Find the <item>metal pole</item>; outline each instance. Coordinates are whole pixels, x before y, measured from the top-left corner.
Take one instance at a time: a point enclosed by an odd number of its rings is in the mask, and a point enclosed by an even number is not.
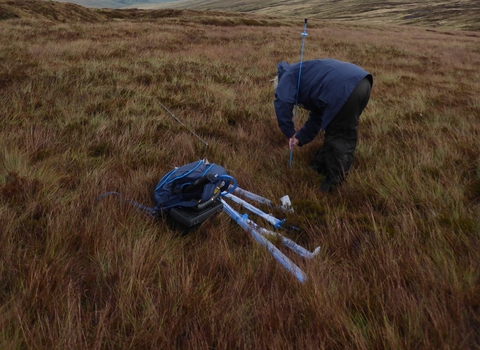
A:
[[[304,30],[302,34],[301,32],[302,38],[302,46],[300,58],[300,64],[298,77],[298,81],[296,97],[296,102],[294,108],[294,113],[293,118],[294,126],[296,123],[297,108],[298,103],[298,99],[300,88],[301,74],[303,59],[304,49],[305,39],[307,35],[308,35],[306,31],[307,23],[308,18],[304,18]],[[290,140],[290,162],[289,164],[291,169],[292,165],[293,151],[294,143],[293,145],[295,134]]]

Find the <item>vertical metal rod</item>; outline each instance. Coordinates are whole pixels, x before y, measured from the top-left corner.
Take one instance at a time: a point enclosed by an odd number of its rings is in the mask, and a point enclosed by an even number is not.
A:
[[[296,102],[294,108],[294,113],[293,118],[294,126],[296,123],[297,108],[298,102],[298,98],[300,90],[301,72],[302,68],[304,49],[305,41],[305,37],[308,35],[306,31],[307,23],[308,18],[304,18],[304,30],[302,34],[301,32],[302,38],[302,45],[300,59],[300,65],[298,77],[298,81],[296,97]],[[290,160],[289,164],[290,168],[292,167],[293,153],[293,141],[295,140],[290,140]],[[294,134],[294,136],[292,138],[296,136]]]

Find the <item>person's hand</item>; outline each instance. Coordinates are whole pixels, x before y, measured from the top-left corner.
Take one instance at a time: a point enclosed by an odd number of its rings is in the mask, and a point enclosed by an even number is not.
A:
[[[289,148],[292,149],[296,146],[298,146],[299,141],[298,140],[295,136],[295,134],[293,137],[289,139]]]

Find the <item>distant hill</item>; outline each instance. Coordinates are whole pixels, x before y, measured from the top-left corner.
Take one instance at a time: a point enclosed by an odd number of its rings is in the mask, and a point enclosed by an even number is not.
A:
[[[177,0],[55,0],[59,2],[74,3],[85,7],[92,8],[107,8],[118,9],[128,7],[137,7],[139,8],[150,4],[154,5],[158,5],[164,3],[171,2]]]
[[[289,18],[278,18],[247,13],[229,13],[222,11],[205,11],[182,9],[170,9],[146,10],[142,9],[88,8],[76,4],[59,1],[29,0],[0,0],[0,21],[12,19],[32,19],[43,20],[66,23],[75,22],[104,22],[112,20],[131,20],[137,22],[150,21],[158,21],[174,23],[183,22],[228,26],[248,25],[251,26],[272,26],[276,27],[281,25],[286,26],[296,25],[296,23]]]
[[[274,16],[295,16],[322,19],[376,23],[423,26],[465,30],[480,31],[480,0],[456,0],[452,1],[436,0],[413,1],[415,0],[398,1],[330,0],[261,0],[255,1],[233,0],[56,0],[57,2],[72,3],[90,8],[126,9],[130,8],[143,9],[183,9],[210,10],[234,12],[246,12]]]
[[[467,30],[480,30],[480,0],[466,0],[446,1],[442,0],[402,1],[375,1],[353,0],[263,0],[255,1],[233,0],[180,0],[161,4],[156,3],[131,5],[138,8],[179,8],[205,10],[216,10],[242,12],[251,12],[271,15],[306,16],[310,18],[325,19],[365,21],[377,23],[386,23],[416,25]]]

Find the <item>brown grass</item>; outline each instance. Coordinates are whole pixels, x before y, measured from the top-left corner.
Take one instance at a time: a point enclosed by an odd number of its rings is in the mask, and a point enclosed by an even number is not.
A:
[[[322,179],[307,168],[323,137],[295,152],[293,169],[288,168],[288,149],[274,119],[272,86],[268,81],[275,73],[278,60],[297,61],[300,51],[302,22],[292,27],[291,19],[176,11],[105,11],[80,9],[92,19],[69,19],[62,6],[49,3],[48,17],[39,10],[46,4],[29,1],[20,6],[1,0],[0,7],[20,15],[0,21],[0,348],[62,348],[142,348],[375,349],[478,349],[480,345],[480,217],[480,111],[480,38],[464,32],[441,33],[428,29],[313,21],[306,42],[305,59],[331,57],[359,64],[374,75],[373,96],[360,121],[360,140],[353,169],[345,185],[327,197],[316,190]],[[273,199],[290,194],[296,211],[287,219],[301,226],[304,232],[286,234],[311,249],[321,244],[321,255],[305,263],[284,251],[308,273],[309,281],[302,286],[223,213],[205,223],[197,232],[182,239],[164,223],[151,220],[131,206],[111,198],[94,202],[104,191],[119,191],[127,197],[151,206],[151,191],[161,176],[172,168],[204,157],[225,167],[244,188]],[[210,144],[206,147],[163,111],[159,101]]]

